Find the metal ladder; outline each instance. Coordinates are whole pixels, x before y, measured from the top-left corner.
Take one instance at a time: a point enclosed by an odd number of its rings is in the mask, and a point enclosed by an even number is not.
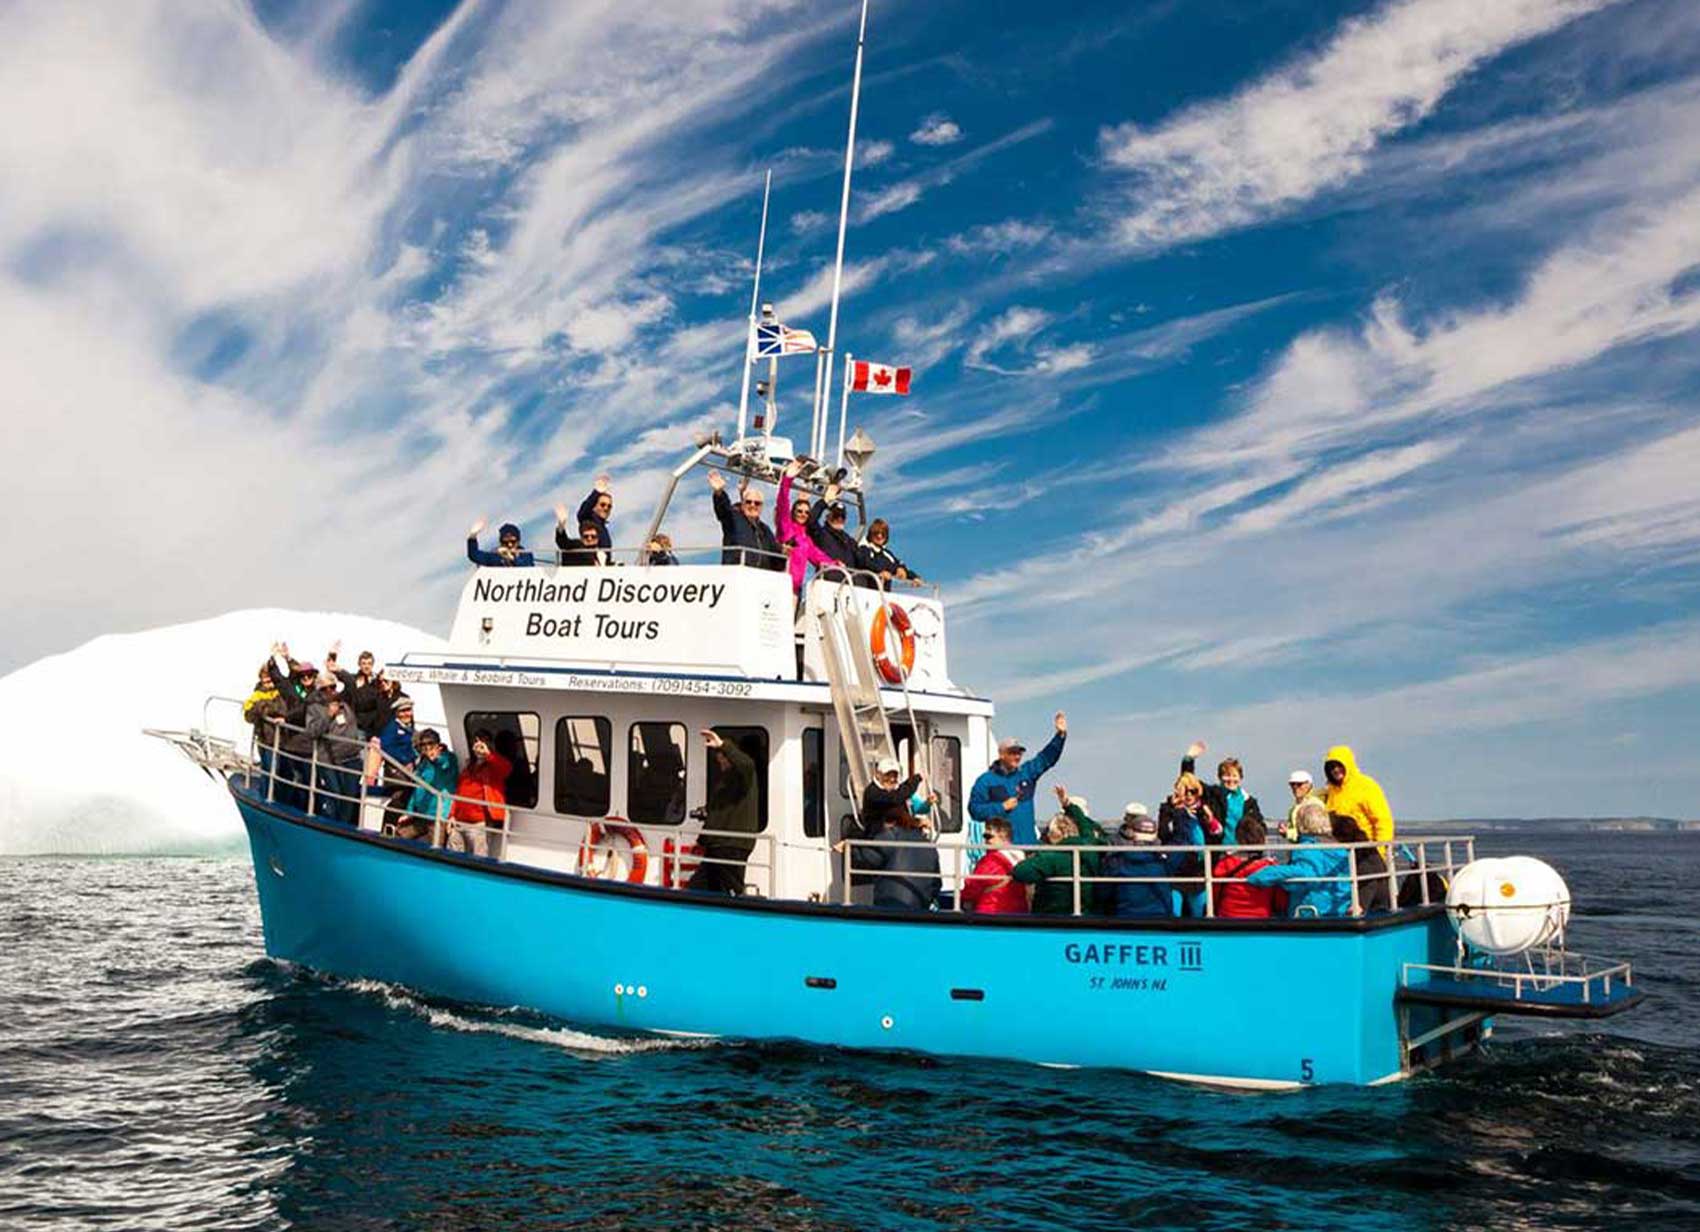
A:
[[[817,625],[821,650],[855,801],[859,807],[872,776],[873,765],[883,757],[900,760],[881,691],[881,679],[852,586],[843,585],[830,603],[817,610]],[[925,733],[914,712],[905,678],[901,686],[919,767],[930,788],[930,762],[925,745]],[[882,607],[888,602],[882,586],[879,593]]]

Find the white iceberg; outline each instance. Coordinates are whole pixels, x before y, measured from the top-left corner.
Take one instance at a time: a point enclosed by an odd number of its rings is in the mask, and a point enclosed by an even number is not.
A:
[[[245,699],[270,644],[282,639],[296,657],[320,663],[331,644],[341,639],[343,664],[351,670],[358,652],[371,649],[381,665],[412,651],[445,650],[444,640],[399,623],[348,614],[258,609],[137,633],[99,637],[67,653],[43,658],[0,680],[0,855],[75,854],[206,854],[245,851],[240,819],[221,781],[214,781],[170,746],[142,734],[142,728],[199,729],[247,743],[238,704],[205,704],[210,694]],[[436,686],[409,685],[421,725],[434,724],[443,714]]]

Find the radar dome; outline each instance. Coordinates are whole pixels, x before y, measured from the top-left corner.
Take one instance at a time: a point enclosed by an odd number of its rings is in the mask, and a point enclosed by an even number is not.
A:
[[[1570,895],[1564,880],[1549,864],[1529,856],[1477,859],[1458,871],[1449,889],[1446,902],[1449,919],[1462,940],[1473,949],[1496,955],[1517,954],[1545,943],[1561,933],[1569,919]]]

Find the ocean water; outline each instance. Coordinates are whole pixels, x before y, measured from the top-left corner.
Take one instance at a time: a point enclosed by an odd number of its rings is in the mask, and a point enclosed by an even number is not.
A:
[[[1485,838],[1482,854],[1539,853],[1566,873],[1579,906],[1571,943],[1583,952],[1630,958],[1651,1000],[1632,1014],[1586,1027],[1523,1026],[1506,1019],[1485,1055],[1391,1088],[1246,1095],[1199,1089],[1131,1074],[858,1054],[819,1048],[670,1043],[597,1037],[531,1015],[438,1004],[395,987],[323,978],[266,961],[247,863],[232,859],[0,860],[0,1229],[949,1228],[1700,1229],[1700,835],[1557,836],[1523,832]],[[1255,1011],[1246,1017],[1246,1048],[1259,1046]]]

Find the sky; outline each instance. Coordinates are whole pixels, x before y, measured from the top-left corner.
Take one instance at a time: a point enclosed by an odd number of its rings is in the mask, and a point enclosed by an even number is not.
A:
[[[1700,7],[1687,0],[1237,0],[1232,4],[873,0],[839,344],[861,356],[915,367],[911,397],[855,400],[852,417],[876,439],[870,503],[894,524],[897,550],[944,587],[954,676],[1000,704],[999,730],[1039,741],[1066,707],[1072,736],[1057,777],[1110,812],[1127,798],[1157,799],[1189,739],[1241,758],[1266,801],[1334,742],[1350,742],[1404,817],[1700,813]],[[824,333],[857,12],[852,0],[465,0],[449,3],[176,0],[90,6],[19,0],[0,13],[0,444],[7,466],[0,547],[11,566],[0,616],[0,673],[98,636],[259,606],[343,609],[445,630],[466,568],[461,540],[475,517],[519,520],[537,543],[601,471],[614,477],[616,540],[632,543],[696,431],[733,428],[763,171],[775,177],[764,290],[787,323]],[[705,493],[689,486],[668,523],[678,543],[718,543]],[[781,432],[802,432],[810,373],[796,360],[782,374]]]

